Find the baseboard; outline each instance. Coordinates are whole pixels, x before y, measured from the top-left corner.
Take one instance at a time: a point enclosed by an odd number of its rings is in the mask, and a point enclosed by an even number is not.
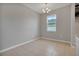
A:
[[[68,41],[59,40],[48,38],[44,37],[40,37],[40,38],[48,40],[59,41],[57,42],[62,42],[70,44],[72,43]]]
[[[72,43],[71,46],[72,48],[76,48],[75,47]]]
[[[32,40],[21,43],[10,47],[2,50],[0,50],[0,53],[2,53],[10,50],[23,45],[26,44],[27,44],[36,40],[40,39],[40,38],[49,40],[57,41],[67,43],[71,44],[71,42],[59,40],[52,39],[43,37],[38,38],[34,39],[32,39]]]
[[[0,53],[2,53],[10,50],[23,45],[26,44],[27,44],[34,41],[39,39],[40,38],[35,38],[37,39],[34,39],[21,43],[10,47],[5,49],[0,50]]]
[[[75,35],[75,42],[73,43],[71,43],[71,45],[74,49],[76,46],[77,39],[78,41],[79,39],[77,36],[77,35]]]

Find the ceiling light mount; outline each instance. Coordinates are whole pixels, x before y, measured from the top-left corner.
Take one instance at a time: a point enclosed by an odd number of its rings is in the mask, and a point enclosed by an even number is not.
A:
[[[48,13],[52,10],[48,7],[48,3],[45,3],[45,5],[42,9],[42,12],[44,13]]]

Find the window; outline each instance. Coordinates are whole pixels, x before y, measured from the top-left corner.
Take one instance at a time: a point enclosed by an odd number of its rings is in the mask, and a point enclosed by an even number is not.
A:
[[[56,14],[54,14],[50,16],[47,16],[47,31],[56,32]]]

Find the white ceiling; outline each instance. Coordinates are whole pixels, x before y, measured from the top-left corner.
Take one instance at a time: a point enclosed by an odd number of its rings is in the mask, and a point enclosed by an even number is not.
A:
[[[24,3],[25,7],[26,6],[39,13],[42,13],[42,10],[41,9],[46,6],[45,5],[44,3]],[[59,8],[64,7],[71,4],[67,3],[48,3],[48,7],[52,10],[55,10]]]

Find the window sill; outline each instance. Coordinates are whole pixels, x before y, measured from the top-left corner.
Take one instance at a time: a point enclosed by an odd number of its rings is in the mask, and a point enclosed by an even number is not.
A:
[[[46,32],[51,32],[55,33],[57,31],[48,31]]]

